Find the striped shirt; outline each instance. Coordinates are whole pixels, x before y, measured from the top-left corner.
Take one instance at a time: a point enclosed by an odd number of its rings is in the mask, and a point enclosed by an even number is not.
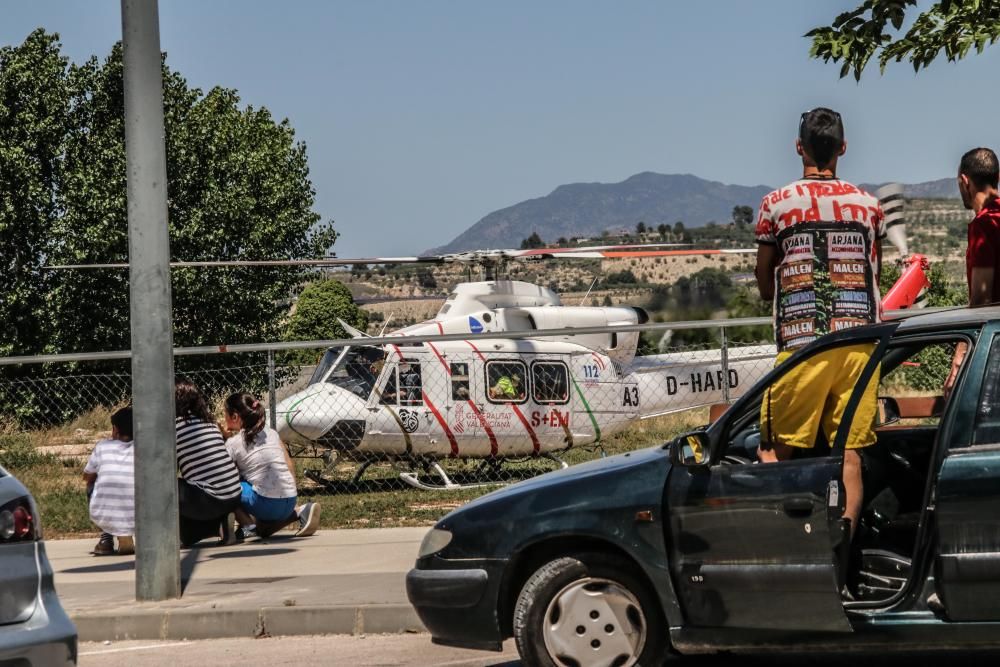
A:
[[[208,494],[219,499],[229,499],[241,495],[241,489],[238,470],[226,447],[220,431],[216,424],[192,418],[177,418],[176,423],[177,445],[177,459],[182,478],[189,483],[199,487]]]
[[[130,536],[134,534],[134,450],[133,443],[112,439],[105,439],[97,443],[84,469],[85,473],[98,474],[90,501],[90,514],[92,519],[103,531],[118,536]]]

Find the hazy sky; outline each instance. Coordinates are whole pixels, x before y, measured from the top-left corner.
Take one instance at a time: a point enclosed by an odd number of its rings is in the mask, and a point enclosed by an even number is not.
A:
[[[880,77],[874,69],[858,83],[837,79],[838,67],[807,60],[808,42],[800,35],[858,1],[803,2],[796,0],[698,2],[550,0],[346,0],[285,2],[161,0],[161,41],[170,65],[203,90],[217,84],[238,89],[245,103],[268,106],[277,117],[288,117],[308,149],[319,214],[334,219],[342,236],[334,249],[342,256],[413,253],[446,242],[490,211],[548,193],[560,184],[583,181],[617,182],[639,171],[689,173],[730,183],[775,185],[794,177],[799,167],[792,145],[800,112],[822,104],[843,113],[850,147],[840,173],[853,181],[921,181],[953,175],[962,151],[977,145],[997,146],[999,88],[995,82],[1000,46],[957,65],[940,62],[918,76],[905,64]],[[121,34],[118,0],[0,0],[0,44],[19,43],[36,26],[60,33],[67,55],[78,62],[93,54],[104,57]]]

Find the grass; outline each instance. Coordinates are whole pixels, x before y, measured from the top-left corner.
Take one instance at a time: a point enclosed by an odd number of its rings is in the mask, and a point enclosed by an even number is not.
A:
[[[46,450],[49,445],[92,443],[105,436],[110,410],[97,409],[60,428],[23,433],[8,427],[0,430],[0,463],[30,489],[39,507],[46,538],[95,537],[99,531],[90,521],[85,486],[82,477],[84,460],[63,458]],[[431,525],[453,509],[502,485],[452,491],[428,491],[411,488],[398,480],[398,470],[387,465],[373,466],[359,485],[343,484],[346,493],[333,494],[304,476],[306,470],[321,468],[323,463],[315,458],[296,461],[300,498],[321,503],[321,528],[365,528]],[[569,465],[660,444],[679,433],[708,422],[707,410],[701,409],[638,422],[626,431],[609,437],[601,447],[575,448],[561,456]],[[501,474],[518,480],[556,468],[552,463],[530,459],[505,463]],[[449,461],[443,465],[456,480],[471,474],[480,462]]]

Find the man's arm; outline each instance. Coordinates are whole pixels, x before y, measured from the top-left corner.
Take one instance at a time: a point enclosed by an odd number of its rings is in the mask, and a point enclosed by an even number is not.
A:
[[[758,288],[762,300],[769,301],[774,300],[774,275],[777,264],[778,255],[776,245],[768,243],[759,243],[757,253],[757,260],[755,272]]]
[[[970,295],[970,306],[984,305],[993,302],[996,297],[992,293],[995,267],[974,266],[971,271],[970,283],[969,287]]]
[[[98,476],[98,473],[84,472],[83,477],[85,481],[88,485],[95,483]]]

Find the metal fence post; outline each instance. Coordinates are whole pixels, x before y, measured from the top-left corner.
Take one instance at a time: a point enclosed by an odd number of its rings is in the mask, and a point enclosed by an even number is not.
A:
[[[720,327],[720,338],[721,348],[720,352],[721,366],[723,377],[722,385],[724,402],[730,403],[730,389],[729,374],[728,343],[726,326]]]
[[[269,349],[267,353],[268,383],[269,401],[269,415],[271,428],[277,428],[276,413],[277,402],[276,395],[275,368],[275,356],[274,351]]]
[[[136,599],[153,601],[181,596],[174,412],[174,377],[165,148],[161,58],[157,0],[121,0],[123,43],[128,236],[129,240],[132,377],[135,435]]]

